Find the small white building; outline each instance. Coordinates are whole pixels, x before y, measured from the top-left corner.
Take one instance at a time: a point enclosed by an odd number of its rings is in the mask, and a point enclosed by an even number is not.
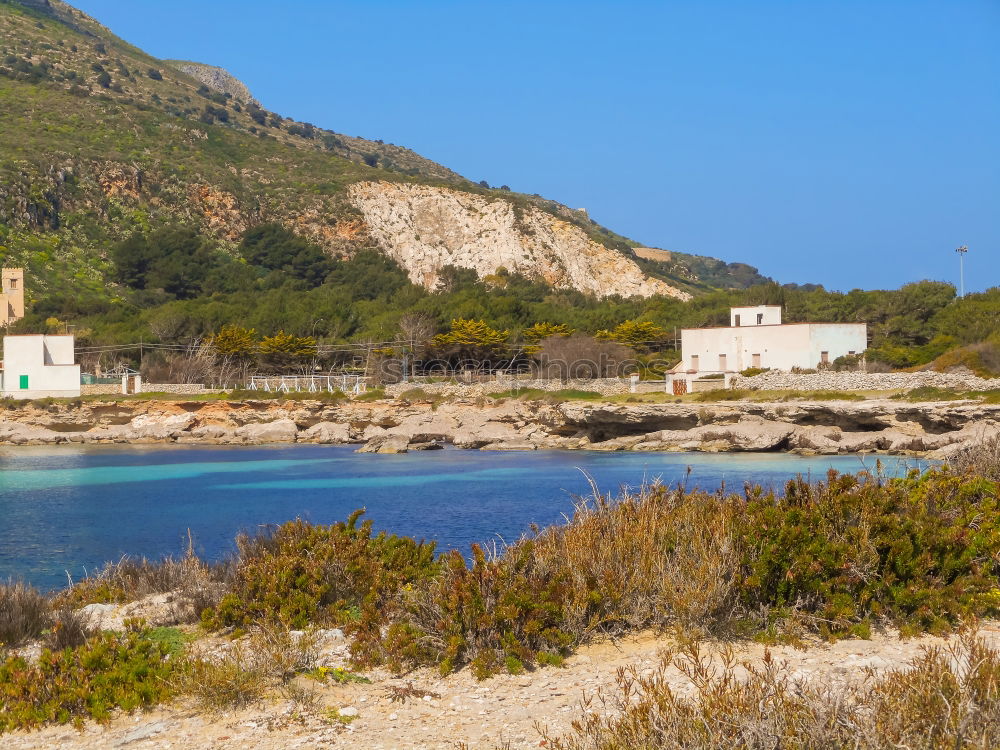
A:
[[[730,308],[731,326],[681,330],[682,360],[670,373],[674,393],[679,394],[705,388],[728,386],[731,378],[747,368],[773,369],[787,371],[795,368],[808,369],[823,368],[839,357],[847,355],[861,355],[867,347],[867,326],[863,323],[805,323],[781,324],[781,306],[773,305]]]
[[[81,395],[80,365],[75,363],[75,337],[71,335],[8,335],[3,337],[3,360],[0,364],[0,387],[3,397],[22,399],[50,397],[77,397]]]

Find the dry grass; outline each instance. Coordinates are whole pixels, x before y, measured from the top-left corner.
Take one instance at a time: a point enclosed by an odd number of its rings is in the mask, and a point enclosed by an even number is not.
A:
[[[310,631],[295,635],[280,627],[260,626],[251,629],[247,637],[232,644],[230,648],[220,655],[213,656],[205,655],[189,657],[178,683],[179,691],[190,694],[201,708],[211,713],[253,705],[264,699],[268,694],[276,692],[301,704],[312,703],[312,698],[308,690],[291,683],[294,677],[313,668],[317,659],[316,638]]]
[[[556,750],[606,750],[687,748],[716,749],[747,748],[752,750],[850,748],[857,750],[901,748],[951,749],[955,748],[986,749],[1000,746],[1000,655],[969,630],[947,649],[928,648],[907,667],[878,676],[870,670],[857,682],[837,685],[827,681],[794,680],[783,666],[766,656],[763,665],[739,664],[728,649],[713,658],[694,644],[664,657],[659,670],[651,676],[641,677],[635,669],[619,672],[615,695],[598,695],[567,737],[545,737],[545,745]]]
[[[962,449],[955,454],[949,459],[949,463],[958,471],[971,475],[981,476],[996,481],[1000,481],[1000,436],[995,436],[979,443]]]
[[[16,647],[36,638],[50,625],[52,617],[49,600],[34,588],[22,582],[9,581],[4,584],[0,582],[0,646]]]
[[[97,602],[131,602],[153,594],[173,592],[178,595],[171,602],[172,611],[171,618],[176,623],[196,622],[205,608],[215,605],[224,592],[224,566],[211,565],[199,559],[189,543],[188,552],[181,558],[168,557],[158,561],[125,557],[107,565],[95,574],[71,586],[59,595],[57,603],[77,606]]]
[[[92,634],[85,617],[67,605],[63,605],[55,613],[51,628],[46,638],[46,645],[54,650],[61,650],[67,648],[76,648],[83,645]]]
[[[506,548],[488,553],[474,545],[471,563],[455,550],[444,556],[439,573],[405,588],[379,608],[365,607],[353,632],[352,654],[359,666],[384,664],[395,670],[435,664],[443,674],[468,665],[479,678],[501,671],[517,673],[540,664],[554,664],[597,634],[617,635],[646,628],[795,642],[807,631],[832,639],[853,636],[868,637],[874,628],[893,624],[905,633],[946,632],[967,616],[993,616],[1000,608],[996,591],[1000,574],[996,553],[996,485],[983,479],[941,470],[894,480],[831,473],[826,483],[788,482],[782,495],[748,486],[741,495],[712,494],[655,486],[614,499],[600,496],[580,504],[568,523],[542,529]]]

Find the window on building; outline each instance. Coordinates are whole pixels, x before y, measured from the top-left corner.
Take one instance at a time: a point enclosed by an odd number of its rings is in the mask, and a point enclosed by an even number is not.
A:
[[[828,364],[829,362],[829,352],[827,351],[822,351],[821,354],[821,363],[824,364]]]
[[[847,353],[850,355],[855,355],[856,353],[856,351],[855,350],[851,350]]]
[[[726,371],[727,367],[727,358],[726,354],[719,354],[719,369],[722,371]]]
[[[699,355],[691,355],[691,369],[695,371],[699,371]]]
[[[738,314],[734,316],[735,326],[738,327],[741,325],[741,316]]]
[[[761,356],[758,352],[757,354],[751,354],[752,362],[752,367],[757,368],[761,368]]]
[[[19,385],[20,389],[29,389],[29,375],[20,375],[19,380]]]
[[[11,278],[8,283],[10,289],[17,289],[17,279]]]
[[[763,313],[758,313],[757,316],[757,325],[761,325],[763,323],[764,315]]]

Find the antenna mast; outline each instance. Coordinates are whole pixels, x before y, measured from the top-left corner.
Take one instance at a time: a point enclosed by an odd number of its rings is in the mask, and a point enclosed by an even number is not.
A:
[[[964,298],[965,294],[964,287],[964,257],[968,250],[967,246],[964,245],[959,247],[954,250],[958,253],[960,262],[960,298]]]

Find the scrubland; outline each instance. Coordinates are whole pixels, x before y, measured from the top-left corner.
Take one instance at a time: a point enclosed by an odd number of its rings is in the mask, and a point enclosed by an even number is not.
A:
[[[961,452],[950,465],[892,480],[873,474],[829,475],[822,483],[789,482],[780,494],[747,485],[740,493],[708,493],[655,485],[614,498],[595,492],[561,525],[535,529],[508,547],[439,552],[429,543],[378,532],[358,514],[327,527],[296,520],[239,540],[232,558],[212,564],[191,554],[162,561],[123,560],[65,590],[44,596],[17,581],[0,587],[0,731],[110,717],[184,696],[208,711],[226,711],[280,696],[315,710],[301,679],[347,684],[369,674],[406,674],[430,668],[445,676],[459,671],[476,679],[554,671],[581,648],[643,632],[660,633],[674,644],[651,673],[620,671],[617,689],[582,707],[573,730],[544,740],[557,748],[694,747],[995,747],[1000,737],[1000,655],[974,633],[976,619],[995,617],[1000,609],[999,441]],[[802,682],[766,658],[755,665],[743,665],[732,655],[742,642],[779,647],[897,635],[902,638],[957,632],[949,647],[929,650],[907,666],[841,683]],[[90,603],[130,602],[170,591],[169,628],[129,619],[115,632],[90,630],[80,608]],[[311,637],[333,629],[345,634],[351,664],[344,670],[317,666]],[[679,670],[687,679],[683,690],[665,675]],[[327,719],[342,726],[353,718],[325,711]]]

